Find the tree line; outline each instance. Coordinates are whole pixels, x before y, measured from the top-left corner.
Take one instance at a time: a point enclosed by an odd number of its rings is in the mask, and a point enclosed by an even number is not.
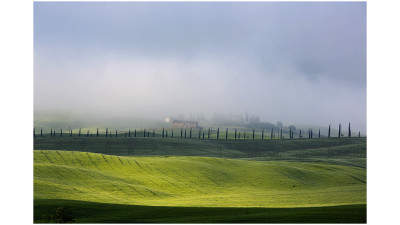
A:
[[[212,138],[212,134],[214,133],[216,139],[256,139],[256,132],[253,128],[251,133],[246,133],[246,131],[239,132],[236,127],[230,136],[230,132],[228,127],[225,131],[220,131],[220,127],[213,131],[212,127],[207,129],[198,128],[198,135],[190,128],[182,128],[175,131],[175,137],[174,134],[174,129],[168,131],[168,130],[163,127],[161,133],[157,134],[156,133],[155,129],[145,129],[138,131],[136,129],[132,130],[118,132],[118,130],[112,131],[106,128],[105,133],[100,133],[98,127],[93,135],[88,129],[86,133],[82,133],[82,129],[78,128],[78,134],[73,134],[73,128],[66,131],[59,129],[59,132],[52,128],[50,130],[50,137],[63,137],[67,136],[90,137],[124,137],[128,138],[135,137],[147,137],[178,138],[186,138],[190,139],[194,138],[201,139],[208,139]],[[283,139],[287,138],[292,139],[296,139],[307,138],[306,133],[301,130],[295,136],[295,129],[289,128],[289,136],[285,138],[282,128],[278,129],[271,128],[268,132],[264,129],[261,130],[261,139],[266,139],[269,132],[270,138],[271,139]],[[319,128],[317,133],[311,128],[307,130],[309,139],[318,138],[344,137],[345,135],[342,131],[341,124],[339,124],[338,130],[338,134],[336,135],[331,134],[331,124],[328,128],[328,136],[321,136],[321,132]],[[36,133],[35,127],[33,131],[34,138],[39,137],[45,137],[42,127],[40,133]],[[352,137],[351,125],[349,122],[347,136]],[[362,135],[358,132],[358,138]]]

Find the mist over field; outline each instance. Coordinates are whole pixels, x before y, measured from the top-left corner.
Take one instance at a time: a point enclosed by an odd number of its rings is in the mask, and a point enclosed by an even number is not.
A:
[[[95,3],[73,2],[34,2],[34,111],[53,110],[117,117],[139,117],[162,120],[166,117],[183,115],[187,118],[202,113],[207,119],[216,114],[250,115],[259,116],[260,120],[274,123],[281,120],[285,124],[307,124],[321,126],[351,123],[354,130],[366,131],[366,2],[360,2],[233,2],[229,3],[203,2],[173,2],[99,2]]]

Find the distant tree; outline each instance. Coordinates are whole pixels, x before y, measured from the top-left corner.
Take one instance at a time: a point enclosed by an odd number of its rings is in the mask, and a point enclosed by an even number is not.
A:
[[[301,132],[301,128],[299,131],[299,139],[303,138],[302,137]]]
[[[136,137],[137,131],[136,133],[136,128],[134,131],[134,137]]]
[[[128,137],[130,138],[131,137],[131,133],[129,128],[128,133]]]
[[[283,135],[282,137],[282,127],[280,130],[280,137],[282,140]]]
[[[181,135],[180,135],[182,139],[183,135],[183,129],[181,127]]]
[[[240,140],[240,131],[238,137]]]
[[[35,127],[33,130],[33,136],[35,139]]]
[[[328,132],[328,138],[330,138],[331,129],[331,125],[329,125]]]
[[[81,135],[81,128],[79,128],[79,138]]]
[[[319,128],[318,138],[320,138],[320,130]]]
[[[116,133],[116,137],[118,137],[117,129],[115,135]]]
[[[359,138],[360,136],[360,130],[358,136]]]
[[[174,133],[172,129],[171,131],[171,138],[175,137],[174,136]]]
[[[164,126],[162,132],[162,137],[164,137]]]
[[[60,135],[62,138],[62,128],[60,131]]]
[[[106,128],[106,137],[108,137],[108,128]]]
[[[53,133],[51,128],[51,130],[51,138],[53,135],[52,136]]]
[[[350,122],[349,124],[348,133],[348,137],[351,137],[351,133]]]
[[[255,130],[253,128],[252,137],[253,141],[255,137]]]
[[[197,138],[201,139],[201,129],[199,129],[199,137]]]
[[[273,127],[271,130],[271,139],[273,139]]]
[[[290,126],[289,129],[289,139],[292,139],[292,131]]]
[[[237,128],[235,128],[235,139],[236,141],[237,133]]]
[[[89,129],[87,132],[87,137],[89,137]]]
[[[264,129],[262,129],[262,140],[264,137]]]
[[[42,127],[41,130],[40,136],[42,137]]]
[[[217,139],[219,139],[219,128],[217,128]]]
[[[243,138],[246,139],[246,132],[244,132]]]
[[[226,139],[228,139],[228,128],[226,128]]]
[[[338,136],[340,139],[341,133],[341,124],[339,124],[339,129]]]
[[[210,133],[211,131],[209,127],[208,132],[208,139],[210,139]]]
[[[146,137],[146,129],[144,129],[143,132],[143,137]]]
[[[184,137],[186,140],[186,130],[185,128]]]
[[[190,128],[190,133],[189,137],[191,140],[192,136],[192,128]]]
[[[96,136],[97,138],[99,135],[99,129],[97,127]]]

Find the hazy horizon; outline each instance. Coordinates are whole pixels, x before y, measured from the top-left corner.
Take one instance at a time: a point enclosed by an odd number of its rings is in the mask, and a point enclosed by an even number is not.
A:
[[[53,110],[100,114],[118,117],[142,117],[161,120],[170,116],[204,114],[210,118],[214,113],[241,115],[246,113],[260,117],[261,121],[275,122],[281,121],[285,124],[308,124],[322,126],[350,122],[355,130],[366,132],[366,2],[360,2],[54,2],[34,2],[34,110]]]

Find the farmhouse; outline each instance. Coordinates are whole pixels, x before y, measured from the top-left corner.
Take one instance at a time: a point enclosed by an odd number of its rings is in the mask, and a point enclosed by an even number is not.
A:
[[[173,120],[172,123],[172,127],[175,128],[197,128],[198,126],[198,121],[179,120]]]

